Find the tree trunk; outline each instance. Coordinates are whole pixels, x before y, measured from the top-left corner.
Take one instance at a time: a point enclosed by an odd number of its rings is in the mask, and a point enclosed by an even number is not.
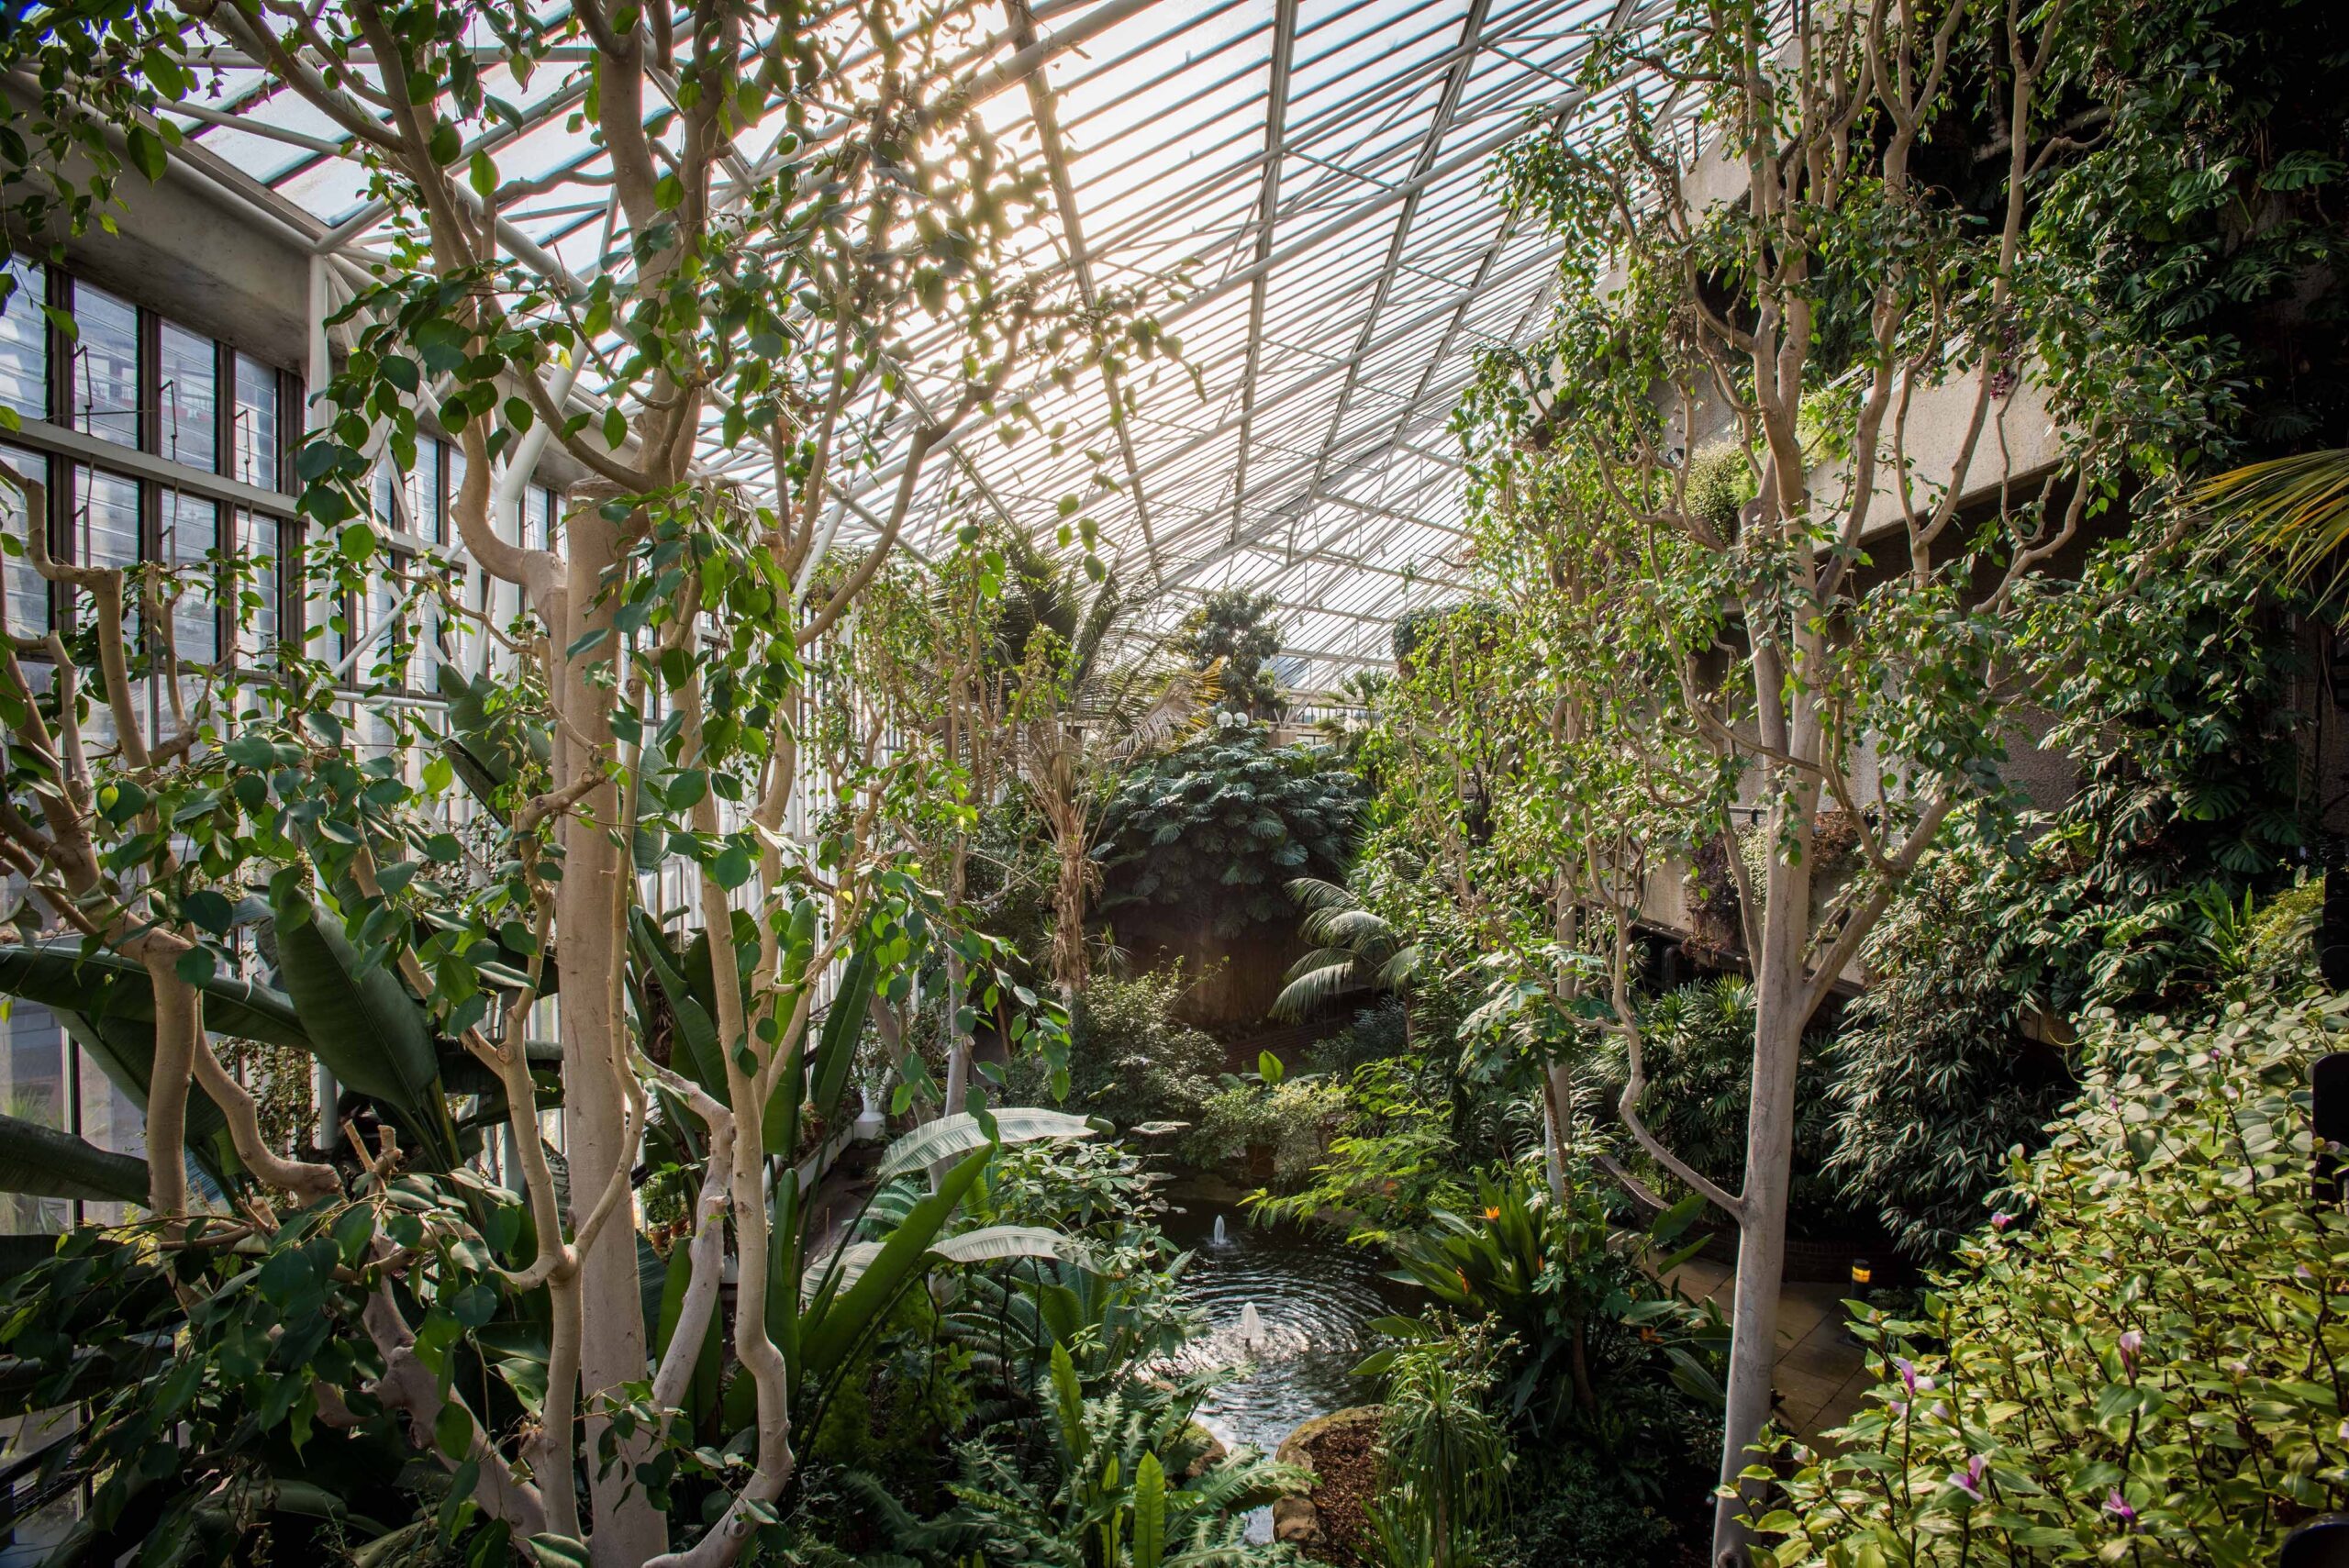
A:
[[[1563,1060],[1548,1063],[1544,1070],[1544,1099],[1545,1169],[1553,1203],[1563,1207],[1568,1198],[1565,1154],[1571,1132],[1575,1088],[1572,1067]]]
[[[607,982],[625,960],[614,917],[616,880],[630,873],[627,853],[610,836],[618,813],[617,791],[606,782],[560,820],[564,872],[556,892],[558,956],[565,981],[558,1003],[564,1090],[563,1116],[574,1232],[596,1203],[608,1173],[636,1151],[621,1148],[627,1117],[618,1076],[626,1069],[626,1020],[614,1012]],[[650,1504],[632,1472],[649,1453],[649,1433],[623,1444],[607,1470],[598,1451],[607,1423],[598,1412],[601,1396],[648,1375],[632,1215],[603,1227],[580,1263],[583,1322],[579,1358],[584,1442],[574,1446],[558,1437],[554,1451],[584,1453],[593,1509],[592,1560],[596,1568],[633,1568],[667,1548],[665,1517]],[[590,506],[574,511],[565,530],[569,562],[566,615],[550,628],[559,657],[554,777],[558,787],[618,753],[610,722],[611,691],[594,680],[614,658],[610,602],[597,603],[615,550],[615,529]],[[560,652],[599,626],[608,631],[603,641],[573,657]],[[569,1476],[541,1477],[544,1487],[569,1486]]]
[[[964,1110],[971,1077],[974,1047],[971,1036],[960,1027],[960,1013],[963,1005],[965,979],[962,956],[950,948],[945,958],[947,1058],[945,1082],[945,1114],[952,1115]]]
[[[1746,1559],[1746,1533],[1736,1520],[1753,1506],[1752,1489],[1738,1479],[1770,1414],[1776,1349],[1776,1318],[1783,1273],[1800,1039],[1809,1019],[1803,1011],[1811,861],[1808,847],[1815,791],[1799,791],[1767,824],[1774,849],[1766,874],[1762,950],[1755,959],[1753,977],[1757,1015],[1737,1275],[1731,1316],[1732,1335],[1720,1482],[1740,1492],[1717,1500],[1712,1557],[1717,1564],[1742,1564]],[[1791,864],[1777,841],[1786,813],[1804,824],[1801,859]]]

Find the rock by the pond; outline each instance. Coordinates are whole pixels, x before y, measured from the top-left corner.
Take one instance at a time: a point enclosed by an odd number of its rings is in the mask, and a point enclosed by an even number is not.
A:
[[[1176,1478],[1178,1483],[1186,1484],[1198,1480],[1215,1466],[1229,1457],[1229,1450],[1208,1428],[1194,1420],[1186,1428],[1186,1436],[1201,1445],[1199,1452]]]
[[[1274,1540],[1301,1547],[1317,1546],[1325,1542],[1318,1510],[1308,1497],[1293,1496],[1275,1500],[1272,1509]]]

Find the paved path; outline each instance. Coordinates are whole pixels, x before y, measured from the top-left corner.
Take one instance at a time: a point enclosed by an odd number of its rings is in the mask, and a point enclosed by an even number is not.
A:
[[[1780,1419],[1806,1442],[1843,1423],[1859,1409],[1872,1381],[1865,1369],[1863,1347],[1844,1335],[1843,1286],[1831,1284],[1789,1283],[1783,1287],[1778,1308],[1778,1351],[1773,1375]],[[1699,1257],[1681,1265],[1671,1279],[1691,1299],[1716,1301],[1727,1316],[1734,1291],[1734,1268]]]

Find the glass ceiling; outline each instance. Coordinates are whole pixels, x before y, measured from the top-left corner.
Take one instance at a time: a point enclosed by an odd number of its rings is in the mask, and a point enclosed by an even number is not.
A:
[[[1044,534],[1063,495],[1080,495],[1130,595],[1169,626],[1204,592],[1232,585],[1272,595],[1299,688],[1318,690],[1387,660],[1389,626],[1404,611],[1464,595],[1461,471],[1445,423],[1479,349],[1527,339],[1545,317],[1556,248],[1511,222],[1488,186],[1489,156],[1541,118],[1577,123],[1601,111],[1575,84],[1596,35],[1646,23],[1664,0],[1051,0],[1030,8],[1011,0],[974,65],[1050,55],[1043,68],[1008,81],[981,108],[998,138],[1045,161],[1055,177],[1048,218],[1021,241],[1073,301],[1107,288],[1145,285],[1174,301],[1154,310],[1205,386],[1160,360],[1133,373],[1140,410],[1118,426],[1100,376],[1028,389],[1039,422],[1068,431],[1059,458],[1034,438],[1007,448],[990,428],[969,428],[927,471],[904,542],[926,556],[955,521],[947,492]],[[262,77],[224,43],[211,56],[219,71],[179,118],[194,143],[269,187],[329,258],[368,255],[387,217],[336,124]],[[543,65],[526,89],[494,66],[486,89],[526,107],[523,128],[491,135],[500,172],[545,185],[502,214],[507,251],[532,265],[584,274],[626,247],[612,240],[601,155],[567,125],[584,79]],[[896,476],[887,458],[836,498],[842,540],[866,533]],[[917,406],[952,404],[955,366],[926,363],[918,332],[901,354]],[[767,458],[719,449],[713,424],[703,462],[761,488]],[[756,177],[772,128],[743,139],[736,177]],[[1116,485],[1092,489],[1097,459]]]

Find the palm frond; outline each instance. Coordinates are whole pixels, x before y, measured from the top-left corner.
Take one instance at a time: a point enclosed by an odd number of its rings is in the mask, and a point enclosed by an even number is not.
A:
[[[2349,447],[2312,450],[2238,468],[2209,479],[2192,494],[2195,501],[2217,513],[2221,523],[2216,540],[2221,547],[2243,546],[2277,558],[2280,575],[2292,586],[2307,586],[2332,561],[2327,595],[2340,588],[2349,565],[2338,556],[2349,540]]]
[[[1415,977],[1422,960],[1423,951],[1419,944],[1412,943],[1397,949],[1377,970],[1375,983],[1377,987],[1388,990],[1401,990]]]
[[[1361,907],[1320,909],[1308,915],[1302,928],[1308,940],[1342,947],[1359,954],[1371,948],[1391,946],[1395,934],[1390,924],[1379,916]]]
[[[1353,895],[1345,886],[1310,876],[1302,876],[1289,880],[1285,889],[1292,900],[1308,912],[1336,906],[1353,906],[1355,902]]]
[[[1367,982],[1358,962],[1349,956],[1344,963],[1330,964],[1294,978],[1283,988],[1269,1010],[1272,1017],[1289,1023],[1302,1019],[1312,1009],[1338,996],[1366,988]]]

